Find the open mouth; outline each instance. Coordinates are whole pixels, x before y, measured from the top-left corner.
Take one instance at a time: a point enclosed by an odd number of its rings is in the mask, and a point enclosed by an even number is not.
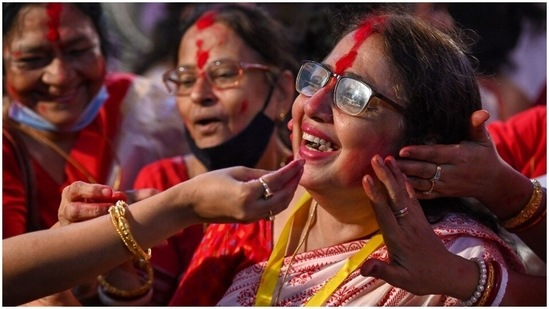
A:
[[[219,122],[221,121],[217,118],[207,118],[196,121],[196,124],[203,126],[210,125],[208,124],[215,123]]]
[[[321,152],[325,152],[334,151],[338,150],[340,148],[336,145],[330,142],[318,137],[312,135],[307,133],[303,133],[302,138],[306,141],[305,146],[309,149]]]

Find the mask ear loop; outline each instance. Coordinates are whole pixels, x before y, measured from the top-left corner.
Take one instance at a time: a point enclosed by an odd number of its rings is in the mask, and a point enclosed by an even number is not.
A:
[[[264,112],[268,105],[268,103],[269,103],[273,93],[274,93],[274,89],[276,86],[278,78],[278,75],[275,76],[272,79],[272,81],[270,77],[269,79],[271,80],[270,85],[270,89],[267,97],[260,112]],[[270,74],[271,72],[269,71],[268,73]]]

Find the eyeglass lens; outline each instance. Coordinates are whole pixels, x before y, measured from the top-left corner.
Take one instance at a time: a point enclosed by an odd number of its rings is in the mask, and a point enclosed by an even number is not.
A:
[[[373,94],[373,90],[367,85],[359,81],[352,78],[339,76],[334,91],[334,101],[337,107],[346,113],[353,115],[358,115],[363,111]],[[296,83],[296,90],[300,93],[307,96],[312,96],[329,82],[332,73],[327,69],[315,62],[306,62],[301,66]]]
[[[214,62],[205,69],[204,74],[207,80],[215,87],[219,89],[229,88],[238,85],[242,73],[242,69],[237,63],[229,62]],[[170,72],[166,78],[167,83],[169,84],[168,88],[172,92],[177,89],[177,94],[182,95],[186,95],[190,93],[200,74],[196,69],[192,68],[181,67]]]

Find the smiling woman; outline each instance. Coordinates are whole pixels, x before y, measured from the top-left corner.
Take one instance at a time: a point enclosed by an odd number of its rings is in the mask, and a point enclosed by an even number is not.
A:
[[[208,227],[200,247],[182,281],[171,304],[178,305],[265,306],[335,306],[458,305],[463,304],[496,305],[501,303],[508,271],[524,271],[516,253],[492,230],[489,218],[474,213],[472,209],[478,206],[461,199],[436,199],[421,202],[425,215],[413,195],[407,194],[405,179],[393,160],[401,147],[408,144],[451,143],[468,138],[468,121],[471,114],[480,107],[480,98],[474,72],[464,51],[457,40],[406,14],[381,12],[362,19],[343,35],[331,52],[321,63],[304,61],[297,76],[296,89],[300,94],[294,101],[290,124],[294,157],[306,161],[300,184],[288,209],[277,215],[273,221],[247,225],[212,225]],[[404,227],[418,216],[423,216],[426,238],[432,246],[421,252],[422,259],[436,270],[437,277],[423,283],[421,276],[410,280],[414,290],[408,291],[376,278],[360,276],[359,267],[366,259],[377,259],[390,264],[397,256],[384,242],[378,221]],[[454,261],[458,255],[463,262],[458,269],[441,269],[438,255]],[[476,289],[482,290],[486,284],[479,281],[479,264],[488,274],[490,283],[480,296],[474,297]],[[380,214],[372,201],[372,196],[385,202],[386,209]],[[212,278],[224,283],[199,285],[200,278]],[[446,280],[446,276],[458,276],[463,280]],[[365,178],[370,184],[367,192],[362,184]],[[374,187],[380,189],[378,195],[371,194]],[[206,268],[215,270],[209,277]],[[240,250],[230,250],[237,243]]]
[[[184,152],[186,148],[184,144],[171,142],[183,134],[183,127],[174,112],[176,107],[161,88],[139,77],[123,73],[107,73],[106,59],[109,46],[103,26],[101,5],[91,3],[3,3],[3,80],[4,84],[3,145],[3,238],[34,230],[50,228],[56,221],[61,189],[75,181],[108,184],[119,190],[131,189],[138,170],[149,162]]]

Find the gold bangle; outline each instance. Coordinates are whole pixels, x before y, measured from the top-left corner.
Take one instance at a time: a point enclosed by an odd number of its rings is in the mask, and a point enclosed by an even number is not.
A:
[[[137,259],[148,261],[151,257],[151,249],[149,248],[146,252],[138,245],[133,236],[130,229],[129,224],[125,217],[125,210],[128,205],[124,201],[120,200],[116,204],[111,206],[108,210],[111,217],[112,222],[115,228],[121,239],[130,252],[132,252]]]
[[[485,306],[488,299],[488,298],[492,292],[494,285],[495,276],[494,275],[494,267],[492,263],[490,262],[486,262],[487,270],[487,274],[486,285],[484,290],[478,302],[475,306]]]
[[[534,190],[530,200],[524,209],[516,216],[507,220],[503,221],[501,224],[504,228],[509,229],[517,228],[518,227],[526,222],[531,219],[533,215],[537,212],[541,204],[543,195],[543,191],[540,183],[535,179],[530,179],[534,186]]]
[[[115,287],[108,282],[103,275],[98,276],[97,279],[105,293],[120,298],[133,298],[141,296],[147,293],[151,289],[153,281],[154,275],[153,269],[149,261],[138,259],[138,267],[146,272],[145,275],[146,280],[143,285],[137,288],[129,290],[125,290],[119,289]]]

